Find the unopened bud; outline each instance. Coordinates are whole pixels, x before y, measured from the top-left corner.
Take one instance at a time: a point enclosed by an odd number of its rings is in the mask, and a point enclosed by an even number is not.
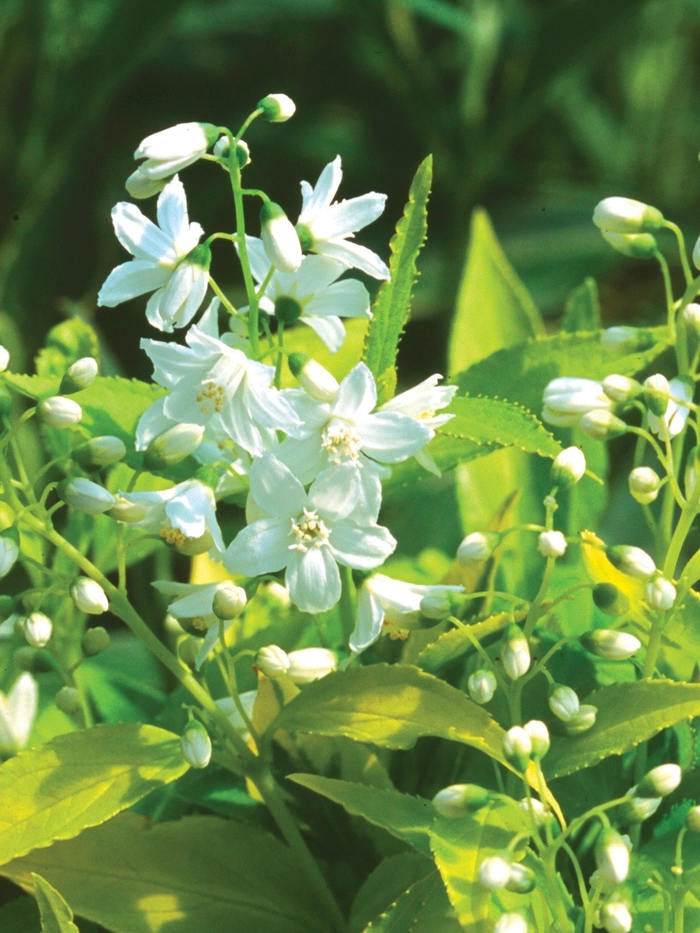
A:
[[[493,933],[528,933],[528,924],[521,914],[512,912],[504,914],[500,917],[493,929]]]
[[[273,201],[265,201],[260,211],[261,238],[267,258],[272,265],[279,271],[285,273],[295,272],[301,264],[303,256],[299,237],[293,225],[281,207]]]
[[[657,498],[661,484],[660,476],[650,467],[637,467],[630,472],[628,481],[630,493],[635,500],[641,504],[646,505],[652,503]]]
[[[685,307],[683,314],[686,325],[692,333],[694,333],[696,337],[700,336],[700,304],[696,303],[690,303]]]
[[[114,520],[129,524],[139,522],[145,519],[147,514],[147,509],[144,504],[127,499],[122,496],[117,496],[114,500],[113,506],[109,510],[109,514]]]
[[[441,816],[452,818],[460,817],[468,813],[479,809],[487,804],[493,797],[493,793],[478,785],[470,784],[456,784],[444,788],[435,795],[432,801],[434,807]]]
[[[296,110],[296,105],[287,95],[278,93],[268,95],[258,102],[257,108],[263,111],[263,117],[272,123],[285,122],[293,116]]]
[[[520,772],[524,772],[528,765],[533,751],[531,739],[527,732],[521,726],[514,726],[506,732],[503,739],[502,748],[504,756],[513,767]]]
[[[470,675],[467,682],[467,687],[470,698],[476,703],[482,705],[489,702],[492,699],[497,687],[497,681],[495,675],[489,669],[480,669]]]
[[[564,727],[567,735],[572,736],[581,734],[589,730],[595,725],[597,713],[597,707],[587,704],[581,704],[578,712],[565,722]]]
[[[675,602],[677,594],[675,586],[667,579],[662,576],[658,576],[649,582],[645,590],[645,599],[650,608],[659,611],[664,611],[671,609]]]
[[[100,584],[93,580],[87,577],[79,577],[71,587],[70,592],[71,597],[79,610],[87,614],[96,615],[102,614],[109,609],[109,602],[106,593]]]
[[[290,370],[302,387],[311,397],[321,401],[331,402],[335,398],[339,388],[339,384],[333,375],[320,364],[306,354],[298,352],[292,352],[287,359]]]
[[[60,396],[55,396],[42,400],[37,406],[37,412],[42,422],[47,425],[59,429],[65,429],[78,423],[82,417],[82,409],[79,404],[71,399]]]
[[[270,645],[259,649],[255,658],[255,667],[263,674],[269,678],[273,679],[287,673],[291,665],[290,659],[286,652],[276,645]]]
[[[654,236],[647,233],[631,234],[602,231],[603,236],[614,249],[626,256],[639,259],[650,259],[658,254],[658,247]]]
[[[78,511],[94,515],[103,513],[113,508],[116,502],[115,497],[101,485],[82,477],[78,477],[62,481],[57,488],[58,495],[68,506]]]
[[[71,458],[84,467],[102,467],[112,465],[122,460],[126,455],[126,446],[121,439],[115,436],[106,435],[93,438],[77,447],[71,451]]]
[[[592,591],[592,595],[594,603],[601,611],[610,616],[614,617],[618,617],[625,614],[629,609],[629,599],[620,589],[613,584],[607,583],[602,583],[595,585]]]
[[[551,710],[557,718],[565,722],[568,721],[579,712],[580,706],[579,698],[574,690],[566,685],[552,684],[549,689],[548,696],[548,702]]]
[[[649,771],[638,785],[636,791],[637,796],[644,797],[666,797],[675,791],[680,785],[682,778],[682,769],[676,764],[669,763],[657,766]]]
[[[604,930],[608,933],[630,933],[632,926],[632,917],[626,904],[619,902],[609,902],[601,908],[600,915],[600,919]]]
[[[71,364],[66,371],[63,377],[59,389],[59,393],[68,395],[83,390],[92,383],[98,372],[98,363],[93,357],[84,357]]]
[[[83,652],[86,657],[93,657],[98,655],[107,649],[110,643],[110,637],[106,629],[100,626],[97,626],[92,628],[88,628],[83,635],[81,642]]]
[[[571,446],[564,450],[554,459],[551,472],[551,479],[552,485],[565,488],[576,484],[584,474],[586,469],[586,459],[579,447]]]
[[[197,769],[205,769],[211,760],[212,750],[212,744],[208,733],[204,726],[196,720],[190,720],[181,739],[181,745],[183,756],[190,766]]]
[[[635,380],[628,377],[616,374],[608,375],[604,380],[602,384],[604,393],[615,403],[625,403],[635,398],[642,390],[641,385]]]
[[[685,825],[690,832],[700,833],[700,805],[696,805],[687,812],[685,819]]]
[[[646,579],[652,576],[656,571],[656,567],[651,557],[639,547],[621,545],[620,546],[610,547],[606,551],[608,558],[617,569],[631,577],[641,579]]]
[[[606,329],[601,336],[601,344],[604,350],[612,355],[621,355],[638,352],[648,349],[656,343],[656,339],[652,331],[644,329],[625,326],[615,326]]]
[[[238,164],[241,169],[247,166],[251,161],[250,151],[247,143],[243,140],[239,140],[236,149],[236,156]],[[228,161],[230,154],[230,145],[228,137],[222,136],[215,145],[213,151],[215,155]]]
[[[586,436],[596,440],[609,440],[622,435],[628,431],[627,424],[607,409],[596,409],[583,415],[579,423],[580,428]]]
[[[461,564],[466,565],[482,562],[488,559],[500,542],[502,536],[494,532],[473,532],[465,537],[459,546],[457,553],[457,558]]]
[[[195,665],[200,650],[202,645],[201,639],[192,636],[188,636],[183,638],[178,642],[177,649],[178,656],[187,666],[191,667]]]
[[[518,804],[519,808],[526,814],[532,817],[537,825],[540,826],[552,821],[553,817],[552,811],[546,808],[541,801],[533,797],[521,799]]]
[[[668,407],[669,397],[671,391],[669,383],[664,375],[657,373],[647,378],[644,383],[644,401],[650,411],[658,417],[662,417],[665,413]]]
[[[636,200],[623,197],[608,197],[598,203],[593,214],[593,221],[596,226],[603,231],[621,234],[636,234],[656,230],[662,227],[664,223],[663,214],[657,209]]]
[[[183,423],[175,425],[158,436],[150,443],[144,455],[144,466],[146,470],[157,471],[166,469],[181,462],[193,453],[199,446],[203,439],[205,427],[201,425]]]
[[[480,864],[478,872],[478,880],[481,885],[490,890],[498,890],[504,888],[510,879],[512,862],[509,854],[504,852],[504,855],[496,855],[485,858]]]
[[[595,856],[598,870],[602,881],[610,885],[622,884],[628,878],[630,861],[630,853],[626,842],[620,834],[611,828],[605,828],[600,834],[595,849]]]
[[[420,609],[422,616],[434,622],[440,621],[446,618],[452,614],[457,606],[461,604],[463,597],[461,593],[444,589],[436,586],[423,596],[420,605]]]
[[[619,812],[619,823],[627,825],[641,823],[655,814],[659,807],[662,801],[661,797],[643,797],[637,796],[637,788],[633,787],[626,796],[628,798],[620,805]]]
[[[539,535],[538,542],[538,552],[547,558],[560,558],[565,552],[567,547],[567,543],[563,534],[560,531],[553,530],[543,532]]]
[[[511,866],[510,875],[505,887],[510,891],[522,894],[528,894],[534,890],[536,882],[534,872],[526,866],[515,861]]]
[[[227,621],[238,617],[246,606],[247,600],[247,596],[245,590],[241,587],[229,581],[224,581],[218,585],[213,598],[212,607],[214,614],[220,619]]]
[[[26,617],[22,623],[22,630],[25,638],[30,647],[35,648],[42,648],[46,646],[50,640],[52,635],[53,627],[51,620],[43,613],[36,611]]]
[[[531,658],[528,642],[518,625],[511,623],[504,632],[501,644],[501,659],[507,674],[512,680],[516,680],[523,676],[530,668]]]
[[[546,755],[550,747],[550,738],[549,731],[545,723],[538,720],[531,720],[524,725],[524,730],[530,738],[532,749],[532,757],[536,759],[540,759]]]
[[[294,683],[304,685],[326,676],[337,669],[338,661],[337,655],[332,651],[322,648],[307,648],[291,652],[288,656],[290,663],[287,673]]]
[[[0,344],[0,373],[6,371],[9,365],[10,359],[10,354],[6,347]]]
[[[14,665],[17,669],[34,674],[53,672],[56,668],[52,655],[47,651],[33,648],[26,646],[17,649],[14,653],[13,658]]]
[[[633,656],[641,647],[641,641],[630,633],[605,629],[597,629],[586,633],[580,638],[581,644],[591,653],[601,658],[613,661],[621,661],[626,660]]]
[[[55,703],[58,709],[70,716],[75,715],[81,708],[80,694],[76,688],[65,686],[58,691],[55,697]]]

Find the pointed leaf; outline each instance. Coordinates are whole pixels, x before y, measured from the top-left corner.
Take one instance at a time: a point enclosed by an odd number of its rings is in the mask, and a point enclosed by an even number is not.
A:
[[[462,928],[453,915],[439,872],[433,871],[426,877],[415,882],[403,893],[391,907],[367,926],[365,933],[460,933]]]
[[[601,326],[601,312],[597,285],[596,280],[591,277],[587,277],[582,284],[572,291],[566,301],[562,326],[563,331],[570,332],[598,330]]]
[[[468,637],[462,629],[453,628],[440,635],[438,639],[427,645],[419,655],[416,661],[417,666],[430,673],[436,673],[444,666],[475,650],[473,641]],[[525,617],[525,613],[501,612],[479,622],[469,625],[469,631],[482,645],[486,645],[497,636],[513,621],[518,621]]]
[[[34,887],[34,892],[40,911],[42,933],[80,933],[77,927],[73,922],[73,913],[63,897],[40,875],[33,873],[31,877]]]
[[[353,902],[348,923],[348,933],[363,933],[370,922],[386,911],[411,885],[436,871],[432,857],[426,858],[411,850],[386,857],[370,874],[360,888]]]

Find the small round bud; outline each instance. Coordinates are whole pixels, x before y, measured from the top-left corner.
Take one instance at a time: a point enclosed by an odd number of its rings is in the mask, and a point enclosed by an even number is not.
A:
[[[628,878],[630,863],[630,853],[627,843],[620,834],[611,828],[606,828],[600,833],[595,849],[596,864],[602,881],[610,885],[622,884]]]
[[[592,591],[593,600],[596,606],[603,612],[612,617],[618,617],[625,614],[629,609],[629,599],[620,589],[613,584],[607,583],[600,583],[595,586]]]
[[[248,144],[243,140],[239,140],[236,150],[236,156],[238,164],[241,169],[247,166],[251,161],[250,150]],[[222,136],[215,144],[213,150],[214,155],[227,161],[230,159],[230,144],[227,136]]]
[[[430,591],[423,596],[420,603],[420,612],[424,618],[433,622],[439,622],[450,616],[463,601],[463,594],[460,587],[458,592],[436,586],[430,588]],[[427,623],[426,628],[433,627]]]
[[[106,435],[95,437],[75,448],[71,452],[71,458],[84,467],[102,467],[112,465],[122,460],[126,455],[126,447],[122,440],[115,436]]]
[[[696,805],[687,812],[685,819],[685,825],[690,832],[700,833],[700,805]]]
[[[103,513],[113,508],[116,503],[115,497],[101,485],[82,477],[78,477],[62,481],[57,488],[57,492],[61,499],[71,508],[89,514],[95,515]]]
[[[71,364],[66,371],[63,377],[58,391],[63,395],[68,395],[82,390],[89,386],[95,378],[98,372],[98,363],[93,357],[84,357]]]
[[[626,326],[615,326],[606,329],[601,336],[601,344],[604,350],[612,355],[621,355],[643,351],[653,346],[657,342],[652,331]]]
[[[190,766],[197,769],[205,769],[211,760],[212,750],[212,743],[207,731],[203,725],[196,720],[190,720],[181,739],[181,745],[183,756]]]
[[[579,423],[580,428],[586,436],[596,440],[609,440],[622,435],[628,431],[628,427],[626,423],[607,409],[596,409],[583,415]]]
[[[528,642],[521,630],[516,624],[510,624],[505,631],[501,644],[501,658],[505,671],[512,680],[516,680],[523,676],[530,668],[531,658]]]
[[[244,589],[229,581],[224,581],[218,585],[213,598],[212,607],[214,614],[220,619],[227,621],[238,617],[246,606],[247,600],[247,595]]]
[[[86,657],[93,657],[98,655],[107,649],[110,643],[110,637],[106,629],[100,626],[97,626],[92,628],[88,628],[83,635],[81,643],[83,652]]]
[[[339,388],[339,384],[333,375],[320,364],[304,353],[294,352],[288,356],[288,363],[290,370],[302,387],[311,397],[321,401],[329,402],[334,400]]]
[[[562,451],[553,461],[551,476],[552,485],[565,488],[576,484],[584,474],[586,469],[586,459],[579,447],[571,446]]]
[[[623,197],[610,197],[598,202],[593,214],[593,222],[600,230],[621,234],[633,234],[656,230],[662,227],[664,223],[664,217],[659,210],[636,200]]]
[[[519,808],[526,814],[532,816],[538,826],[544,825],[553,819],[553,813],[543,805],[541,801],[533,797],[521,799],[518,804]]]
[[[273,679],[287,673],[291,663],[289,657],[285,651],[276,645],[269,645],[258,650],[255,659],[255,667],[263,674],[267,677]]]
[[[465,537],[459,546],[457,553],[457,558],[461,564],[466,565],[483,562],[489,558],[500,542],[502,535],[492,532],[473,532]]]
[[[265,201],[260,211],[261,238],[267,259],[279,271],[285,273],[295,272],[301,264],[303,256],[298,234],[282,208],[273,201]]]
[[[550,381],[545,387],[543,395],[543,408],[542,419],[553,426],[568,427],[578,425],[583,415],[594,410],[611,408],[611,402],[602,390],[601,383],[590,379],[575,377],[559,377]]]
[[[9,366],[10,358],[10,354],[6,347],[0,344],[0,372],[5,372]]]
[[[53,672],[55,669],[55,664],[53,658],[49,652],[44,650],[39,650],[26,646],[17,649],[14,653],[13,660],[14,665],[17,669],[34,674]]]
[[[581,704],[578,712],[564,723],[564,727],[567,735],[572,736],[581,734],[589,730],[595,725],[597,712],[597,707],[587,704]]]
[[[683,315],[687,327],[696,337],[700,337],[700,304],[696,303],[689,303],[684,310]]]
[[[44,424],[59,429],[65,429],[78,423],[82,417],[82,409],[79,404],[71,399],[60,396],[55,396],[42,400],[37,406],[37,413]]]
[[[115,520],[129,524],[139,522],[145,519],[147,514],[147,509],[145,505],[127,499],[120,495],[116,497],[112,497],[114,501],[111,509],[108,509],[108,514]]]
[[[20,551],[19,542],[14,535],[5,532],[0,534],[0,579],[4,578],[12,569],[19,556]]]
[[[100,584],[93,580],[87,577],[79,577],[71,587],[70,592],[71,597],[79,610],[87,614],[96,615],[102,614],[109,609],[109,602],[106,593]]]
[[[662,801],[662,797],[641,797],[636,794],[637,788],[633,787],[627,795],[627,799],[620,805],[619,812],[619,822],[625,825],[628,825],[640,823],[654,815],[658,809]]]
[[[201,639],[190,636],[182,638],[178,643],[177,648],[178,657],[188,666],[192,668],[195,664],[202,644]]]
[[[288,656],[290,663],[287,673],[294,683],[301,685],[309,683],[326,676],[337,669],[338,659],[335,652],[322,648],[307,648],[290,652]]]
[[[604,239],[616,250],[624,255],[634,258],[646,260],[652,258],[658,254],[658,247],[654,236],[647,233],[631,234],[602,231]]]
[[[510,891],[522,894],[528,894],[534,890],[536,883],[534,872],[526,866],[515,861],[511,866],[510,875],[505,887]]]
[[[203,439],[205,427],[201,425],[183,423],[175,425],[158,436],[150,443],[144,454],[144,469],[151,471],[159,471],[178,464],[192,454],[199,446]]]
[[[42,648],[46,646],[52,637],[53,627],[51,620],[43,613],[36,611],[26,617],[22,622],[22,631],[26,640],[30,647],[35,648]]]
[[[629,659],[640,649],[641,643],[638,638],[629,633],[605,629],[596,629],[584,634],[580,639],[581,644],[591,653],[601,658],[613,661],[621,661]]]
[[[641,504],[646,505],[656,500],[661,484],[660,476],[650,467],[637,467],[630,472],[628,481],[630,493],[635,500]]]
[[[635,398],[641,392],[642,388],[640,384],[635,380],[618,374],[611,374],[604,379],[602,384],[603,390],[610,400],[615,403],[625,403]]]
[[[493,794],[484,788],[473,784],[458,784],[445,787],[435,795],[432,801],[434,807],[439,815],[450,818],[458,818],[468,813],[479,809],[487,804],[492,799]]]
[[[501,916],[493,929],[493,933],[528,933],[528,925],[523,916],[517,913],[506,913]]]
[[[489,702],[492,699],[497,687],[497,681],[495,675],[489,669],[480,669],[470,675],[467,682],[467,688],[471,699],[476,703],[482,705]]]
[[[55,697],[55,703],[58,709],[70,716],[75,715],[81,708],[80,696],[78,690],[72,687],[65,686],[58,691]]]
[[[630,933],[632,926],[632,917],[626,904],[619,902],[609,902],[602,907],[600,914],[600,919],[603,927],[606,933]]]
[[[658,766],[650,770],[638,785],[636,791],[638,797],[666,797],[675,791],[680,785],[682,778],[682,770],[678,765],[669,763]]]
[[[631,577],[641,579],[646,579],[652,576],[656,571],[656,567],[652,558],[640,548],[632,546],[621,545],[607,548],[606,552],[609,560],[617,569]]]
[[[563,534],[560,531],[553,530],[543,532],[539,535],[538,542],[538,550],[540,554],[547,558],[560,558],[565,552],[567,547],[567,543]]]
[[[513,726],[504,735],[502,748],[505,759],[519,772],[524,772],[528,765],[533,751],[531,738],[523,728],[518,726]]]
[[[274,123],[285,122],[293,116],[296,110],[296,104],[285,94],[276,93],[268,95],[258,102],[257,109],[263,110],[262,116],[267,120]]]
[[[659,611],[665,611],[671,609],[675,602],[677,594],[675,586],[667,579],[662,576],[658,576],[650,581],[647,585],[645,591],[645,599],[650,608]]]
[[[572,717],[578,714],[580,707],[579,699],[575,691],[566,685],[552,684],[549,689],[548,696],[548,702],[551,710],[557,718],[565,722],[569,721]]]
[[[530,738],[532,749],[532,757],[536,759],[540,759],[546,755],[550,747],[550,737],[549,732],[545,723],[538,720],[531,720],[524,725],[524,730]]]
[[[659,418],[665,414],[668,407],[669,397],[671,390],[669,383],[665,376],[657,373],[647,378],[644,383],[644,390],[643,394],[645,403],[650,411]]]
[[[508,853],[504,856],[496,855],[485,858],[480,864],[478,872],[478,880],[481,885],[490,890],[498,890],[504,888],[510,879],[512,862]]]

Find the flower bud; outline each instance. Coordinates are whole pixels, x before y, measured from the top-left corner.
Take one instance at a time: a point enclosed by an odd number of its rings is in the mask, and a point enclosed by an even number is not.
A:
[[[101,585],[95,581],[87,577],[79,577],[71,587],[70,592],[71,597],[79,610],[87,614],[96,615],[102,614],[109,609],[109,602],[105,592]]]
[[[662,801],[661,797],[645,797],[637,796],[637,788],[633,787],[627,794],[627,799],[620,805],[619,812],[619,820],[621,824],[628,825],[640,823],[654,815],[658,809]]]
[[[58,709],[70,716],[75,715],[81,708],[80,696],[78,690],[72,687],[65,686],[57,692],[55,699],[55,703]]]
[[[595,849],[595,857],[598,870],[602,881],[610,885],[622,884],[628,877],[630,861],[630,852],[626,842],[620,834],[611,828],[606,828],[600,833]]]
[[[571,446],[564,450],[554,459],[551,472],[551,481],[552,485],[566,488],[575,485],[585,473],[586,467],[585,456],[579,447]]]
[[[506,913],[501,916],[493,929],[493,933],[528,933],[528,925],[525,919],[519,913]]]
[[[467,687],[471,700],[481,705],[489,702],[493,698],[497,685],[497,680],[493,673],[487,669],[480,669],[470,675],[467,682]]]
[[[700,268],[700,237],[696,242],[694,247],[692,256],[694,264],[695,264],[696,268]]]
[[[11,531],[9,528],[7,531],[0,533],[0,579],[4,578],[12,569],[19,555],[20,550],[19,547],[18,535],[15,528],[15,534],[7,533]]]
[[[267,677],[273,679],[287,673],[291,665],[289,657],[285,651],[276,645],[269,645],[259,649],[255,658],[255,667],[263,674]]]
[[[505,671],[512,680],[516,680],[524,675],[530,667],[531,659],[528,642],[521,630],[516,624],[511,623],[505,631],[501,643],[501,658]]]
[[[238,164],[241,169],[247,166],[251,162],[250,151],[247,143],[243,140],[239,140],[236,149],[236,155]],[[230,146],[228,137],[222,136],[215,144],[213,150],[214,154],[219,157],[228,161],[230,156]]]
[[[657,373],[647,378],[644,383],[644,390],[643,394],[645,403],[650,411],[658,417],[662,417],[666,412],[671,392],[669,383],[665,376]]]
[[[614,617],[618,617],[625,614],[629,609],[629,599],[620,589],[613,584],[607,583],[602,583],[595,585],[592,591],[592,595],[594,603],[601,611],[610,616]]]
[[[675,791],[680,785],[682,778],[682,769],[676,764],[669,763],[655,767],[648,772],[636,788],[636,794],[640,797],[666,797]]]
[[[0,373],[6,371],[9,365],[10,359],[10,354],[6,347],[0,344]]]
[[[298,235],[293,225],[279,205],[271,201],[265,201],[260,211],[261,238],[267,258],[272,265],[279,271],[285,273],[295,272],[301,264],[303,256]]]
[[[641,504],[646,505],[656,500],[661,484],[660,476],[650,467],[637,467],[630,472],[628,480],[630,493],[635,500]]]
[[[307,394],[320,401],[329,402],[334,400],[339,388],[339,384],[333,375],[320,364],[306,354],[298,352],[294,352],[288,355],[288,364],[290,370]]]
[[[75,448],[71,452],[71,458],[84,467],[102,467],[112,465],[122,460],[126,455],[126,447],[122,440],[115,436],[106,435],[95,437]]]
[[[274,123],[285,122],[295,114],[296,107],[293,101],[285,94],[276,93],[268,95],[258,102],[257,109],[263,110],[262,116],[267,120]]]
[[[600,912],[600,919],[604,930],[608,933],[630,933],[632,926],[632,918],[627,905],[621,902],[609,902],[603,906]]]
[[[172,177],[172,175],[157,179],[150,177],[140,165],[127,179],[125,183],[125,188],[132,197],[136,199],[144,199],[149,198],[163,190]]]
[[[598,629],[585,633],[580,639],[581,644],[591,653],[606,660],[617,661],[627,660],[635,654],[641,647],[641,642],[632,634],[615,630]]]
[[[92,357],[83,357],[72,364],[68,367],[63,377],[58,391],[63,395],[68,395],[82,390],[89,386],[93,381],[98,372],[98,362]]]
[[[579,423],[580,429],[590,438],[603,441],[613,439],[627,432],[628,428],[627,424],[611,412],[605,409],[597,409],[584,414]]]
[[[602,230],[603,238],[617,251],[632,258],[645,259],[652,259],[658,252],[658,247],[655,239],[651,234],[645,233],[634,234],[616,233]]]
[[[505,857],[501,855],[496,855],[485,858],[480,864],[478,872],[478,880],[481,885],[490,890],[498,890],[504,888],[508,883],[511,873],[511,862],[509,853],[505,853]]]
[[[55,663],[52,656],[48,651],[35,649],[26,646],[17,649],[14,653],[13,658],[14,666],[19,670],[25,671],[34,674],[54,672],[56,670]]]
[[[674,605],[677,594],[675,586],[667,579],[662,576],[658,576],[649,582],[645,590],[645,599],[650,608],[659,611],[665,611],[669,609]]]
[[[652,576],[656,571],[656,567],[651,557],[644,551],[638,547],[621,545],[607,548],[606,552],[609,559],[617,569],[631,577],[641,579],[646,579]]]
[[[603,390],[610,400],[615,403],[625,403],[635,398],[641,391],[641,385],[635,380],[621,375],[614,374],[607,376],[602,382]]]
[[[572,736],[581,734],[589,730],[595,725],[597,712],[597,707],[587,704],[581,704],[578,712],[565,722],[564,727],[567,735]]]
[[[538,550],[540,554],[547,558],[560,558],[565,552],[567,547],[567,543],[563,534],[560,531],[553,530],[543,532],[539,535],[538,542]]]
[[[335,652],[322,648],[307,648],[290,652],[288,656],[290,663],[287,673],[294,683],[302,685],[310,683],[327,675],[336,670],[339,661]]]
[[[566,685],[552,684],[549,689],[548,696],[549,707],[556,717],[565,722],[568,721],[579,712],[580,706],[579,699],[575,691]]]
[[[500,542],[502,535],[492,532],[473,532],[465,537],[459,546],[457,553],[457,558],[461,564],[466,565],[482,562],[488,559]]]
[[[188,636],[183,638],[178,642],[177,649],[178,657],[189,667],[194,667],[202,645],[201,639],[196,637]]]
[[[238,617],[246,606],[247,600],[247,595],[245,590],[241,587],[229,581],[224,581],[218,585],[213,598],[212,607],[214,613],[218,618],[226,621],[234,619]]]
[[[612,355],[621,355],[638,352],[648,349],[656,343],[656,339],[652,331],[645,329],[626,326],[615,326],[606,329],[601,336],[601,344],[604,350]]]
[[[111,518],[128,524],[143,521],[147,515],[147,509],[145,505],[139,502],[134,502],[120,495],[114,498],[113,507],[107,511]]]
[[[685,307],[683,314],[686,325],[691,332],[695,334],[696,338],[700,336],[700,304],[696,303],[690,303]]]
[[[52,635],[53,627],[51,620],[43,613],[36,611],[25,617],[21,625],[23,633],[26,640],[30,647],[35,648],[42,648],[46,646],[50,640]]]
[[[538,826],[544,825],[553,819],[553,813],[543,805],[541,801],[535,797],[521,799],[518,803],[519,808],[527,815],[532,817]]]
[[[181,739],[181,745],[183,756],[191,767],[199,769],[206,768],[211,759],[212,751],[212,744],[208,733],[204,726],[196,720],[190,720]]]
[[[522,894],[527,894],[533,891],[536,883],[534,872],[526,866],[515,861],[511,866],[510,875],[505,887],[510,891]]]
[[[698,476],[698,456],[700,449],[695,445],[690,451],[687,458],[684,476],[685,494],[688,499],[692,496],[695,490]]]
[[[575,377],[559,377],[549,382],[544,390],[542,419],[553,426],[570,427],[579,424],[582,416],[593,410],[611,408],[611,402],[602,389],[602,383],[588,379]]]
[[[540,759],[546,755],[550,747],[550,737],[549,732],[545,723],[538,720],[531,720],[524,725],[524,730],[530,738],[532,749],[532,757],[535,759]]]
[[[685,819],[685,826],[690,832],[700,833],[700,805],[696,805],[687,812]]]
[[[593,222],[600,230],[620,234],[635,234],[660,229],[664,223],[664,217],[658,209],[635,200],[623,197],[610,197],[598,202],[593,214]]]
[[[435,795],[432,801],[434,807],[441,816],[452,818],[456,818],[483,807],[493,798],[493,794],[484,788],[473,784],[456,784],[444,788]]]
[[[71,399],[60,396],[55,396],[42,400],[37,406],[37,412],[42,422],[47,425],[59,429],[65,429],[78,423],[81,419],[83,414],[80,405]]]
[[[199,446],[203,439],[205,427],[201,425],[183,423],[175,425],[159,435],[149,445],[144,455],[144,469],[151,471],[157,471],[166,469],[181,462],[193,453]]]
[[[116,503],[115,497],[103,487],[85,478],[78,477],[62,481],[57,488],[57,492],[61,499],[70,507],[78,511],[94,515],[103,513],[113,508]]]
[[[533,751],[531,738],[523,728],[518,726],[513,726],[504,735],[502,747],[504,756],[509,763],[520,772],[524,772],[528,765]]]
[[[423,617],[434,622],[442,621],[452,614],[456,607],[462,602],[462,598],[460,594],[455,594],[448,591],[437,588],[423,596],[420,603],[420,611]],[[426,628],[433,627],[428,624]]]
[[[88,628],[84,633],[81,642],[82,651],[86,657],[93,657],[98,655],[107,649],[110,643],[110,637],[106,629],[101,626],[97,626],[92,628]]]

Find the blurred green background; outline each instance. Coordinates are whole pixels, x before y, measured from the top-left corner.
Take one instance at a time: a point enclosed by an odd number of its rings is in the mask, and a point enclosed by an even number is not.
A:
[[[605,323],[656,316],[661,287],[655,264],[635,263],[612,254],[590,222],[592,207],[601,196],[617,194],[646,199],[680,222],[694,241],[700,186],[700,99],[696,93],[700,56],[700,2],[693,0],[161,0],[2,0],[0,7],[0,309],[19,325],[31,355],[49,326],[76,312],[94,322],[114,353],[113,367],[149,377],[136,337],[147,332],[142,299],[114,310],[94,308],[97,290],[112,267],[127,258],[113,236],[108,209],[126,195],[122,184],[133,167],[132,152],[145,135],[181,121],[199,120],[236,125],[266,92],[286,92],[297,102],[298,114],[285,126],[256,124],[248,136],[254,154],[247,181],[265,187],[296,218],[301,177],[314,182],[324,164],[340,152],[346,172],[340,196],[350,197],[374,189],[390,195],[385,215],[361,239],[383,255],[415,167],[428,151],[434,152],[436,177],[415,313],[402,347],[402,374],[410,382],[442,367],[445,341],[463,262],[472,207],[486,206],[508,254],[545,316],[555,321],[569,292],[589,273],[599,278]],[[209,231],[231,228],[230,202],[223,177],[201,162],[185,172],[192,216]],[[234,265],[222,246],[218,276],[226,287],[236,288]]]

